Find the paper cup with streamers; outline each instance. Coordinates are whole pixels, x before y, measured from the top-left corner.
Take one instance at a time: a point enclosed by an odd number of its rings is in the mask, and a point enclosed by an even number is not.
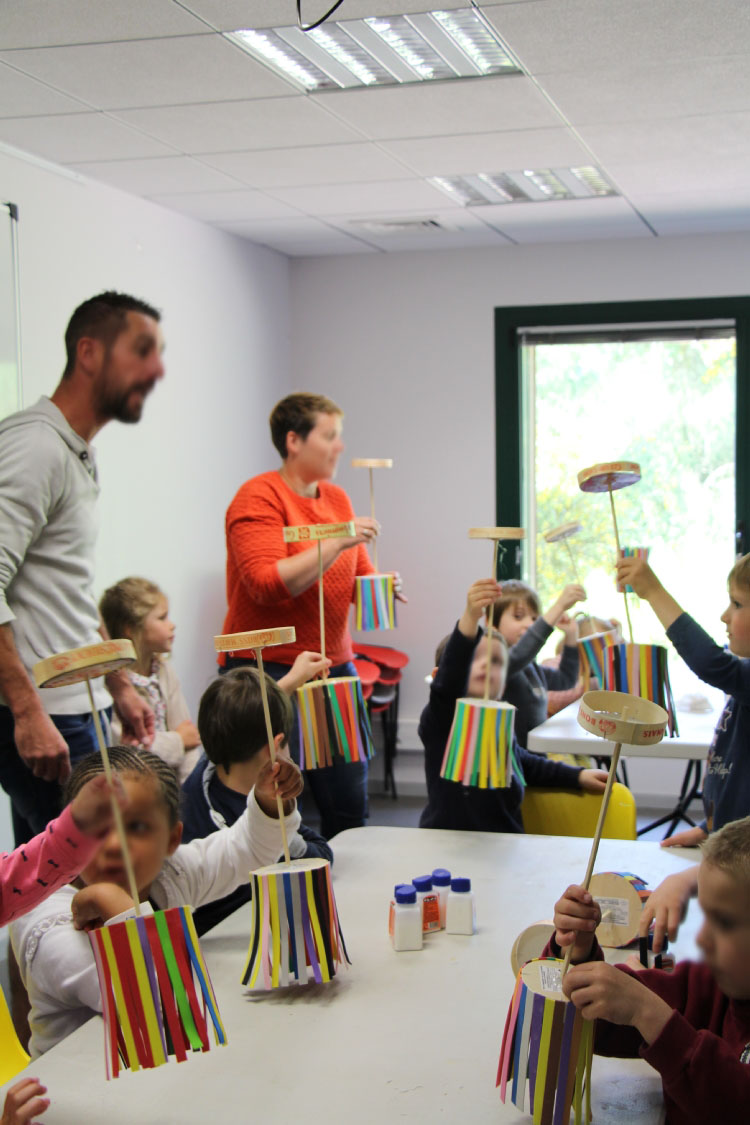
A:
[[[616,635],[612,633],[602,633],[579,640],[579,650],[591,674],[597,681],[601,690],[627,693],[654,702],[667,711],[669,736],[673,737],[679,733],[676,712],[668,671],[668,650],[662,645],[621,642],[616,643]]]
[[[166,1064],[170,1051],[182,1062],[190,1050],[209,1050],[207,1010],[217,1043],[226,1044],[226,1036],[188,906],[159,911],[143,910],[133,872],[119,804],[112,798],[113,813],[136,917],[91,931],[89,935],[97,967],[105,1030],[105,1055],[107,1078],[119,1076],[120,1057],[132,1071]],[[39,688],[49,688],[86,681],[97,740],[107,778],[111,781],[112,774],[99,716],[92,693],[90,680],[135,663],[135,652],[131,640],[114,639],[57,654],[37,663],[32,670]]]
[[[457,700],[453,724],[447,742],[440,773],[441,777],[468,786],[486,789],[502,789],[510,786],[514,770],[513,736],[515,707],[505,702],[464,697]]]
[[[250,945],[242,981],[248,988],[269,990],[294,984],[303,985],[309,982],[323,983],[331,981],[341,965],[349,962],[339,923],[328,860],[320,858],[307,858],[261,868],[251,873],[252,895],[252,916]]]
[[[374,746],[370,721],[359,677],[335,677],[308,682],[297,689],[297,704],[300,738],[300,768],[312,769],[330,766],[338,762],[349,763],[366,761],[374,756]]]
[[[521,968],[508,1013],[501,1047],[497,1081],[502,1102],[508,1097],[519,1110],[533,1114],[534,1125],[567,1125],[572,1109],[575,1125],[588,1125],[591,1114],[590,1092],[594,1023],[584,1019],[562,992],[563,961],[556,959],[534,959]],[[528,1081],[529,1110],[526,1106],[526,1087]]]
[[[357,576],[355,580],[355,626],[357,630],[364,631],[386,630],[396,628],[396,603],[394,589],[394,578],[392,574],[374,574],[376,575]]]

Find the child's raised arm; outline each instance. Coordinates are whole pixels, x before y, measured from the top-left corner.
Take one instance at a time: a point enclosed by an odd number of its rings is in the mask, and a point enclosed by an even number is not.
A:
[[[474,582],[469,588],[465,607],[463,613],[458,622],[458,629],[463,635],[472,640],[476,637],[478,624],[484,612],[502,593],[502,585],[493,579],[484,578]]]
[[[558,625],[569,609],[578,602],[585,600],[587,596],[585,588],[579,584],[569,584],[563,590],[557,599],[542,615],[544,620],[553,628]],[[576,636],[571,643],[575,643],[577,636],[577,625],[576,627]]]
[[[278,685],[286,694],[293,696],[295,690],[310,680],[318,677],[332,664],[331,660],[323,657],[320,653],[306,650],[297,656],[289,672],[278,680]]]
[[[668,593],[646,561],[633,557],[617,560],[617,581],[620,586],[630,585],[638,596],[648,601],[657,617],[666,630],[684,611],[674,598]]]

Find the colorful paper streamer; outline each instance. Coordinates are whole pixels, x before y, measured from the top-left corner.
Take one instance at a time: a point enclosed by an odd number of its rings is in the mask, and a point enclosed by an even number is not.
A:
[[[561,992],[542,987],[547,975],[552,976],[557,967],[557,979],[561,981],[563,961],[552,958],[529,961],[519,972],[514,993],[508,1011],[500,1053],[497,1081],[504,1104],[508,1095],[517,1109],[532,1114],[534,1125],[568,1125],[571,1109],[574,1114],[574,1125],[588,1125],[591,1117],[590,1091],[594,1024],[584,1019],[575,1007]],[[527,1081],[529,1097],[528,1112],[525,1105]]]
[[[300,736],[300,769],[312,769],[330,766],[337,762],[360,762],[372,758],[375,752],[369,715],[364,701],[360,677],[334,677],[310,682],[297,689],[298,716]]]
[[[341,932],[332,884],[330,865],[326,859],[312,857],[265,867],[250,873],[252,889],[251,907],[252,911],[250,946],[241,982],[251,989],[272,989],[298,984],[329,982],[335,975],[338,967],[349,960]]]
[[[107,1078],[118,1077],[121,1061],[133,1071],[163,1065],[173,1053],[180,1062],[186,1060],[188,1051],[206,1051],[210,1048],[206,1010],[213,1026],[215,1042],[224,1045],[227,1040],[206,966],[202,956],[190,908],[185,906],[147,914],[90,931],[89,936],[97,965],[105,1030],[105,1062]]]
[[[392,574],[374,574],[376,575],[358,576],[355,581],[356,598],[355,603],[355,626],[357,630],[366,631],[396,629],[396,604],[394,590],[394,578]]]
[[[472,698],[459,698],[456,703],[456,709],[440,772],[440,777],[466,785],[486,789],[509,788],[514,771],[523,785],[523,774],[515,759],[513,734],[515,707],[505,702]]]
[[[625,692],[656,703],[667,711],[669,736],[673,737],[679,733],[676,712],[668,672],[668,652],[664,646],[652,644],[638,644],[625,642],[613,643],[614,633],[602,633],[583,638],[579,642],[579,650],[583,658],[584,682],[591,674],[597,681],[601,690]]]

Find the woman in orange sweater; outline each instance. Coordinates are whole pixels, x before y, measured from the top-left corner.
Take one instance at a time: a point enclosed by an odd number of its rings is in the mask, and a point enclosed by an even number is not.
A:
[[[283,461],[279,470],[260,474],[241,485],[226,514],[228,610],[223,628],[226,633],[290,625],[296,628],[296,643],[273,648],[274,661],[263,661],[267,671],[275,680],[286,674],[301,651],[320,649],[317,543],[284,543],[283,526],[355,522],[355,536],[321,541],[325,596],[326,655],[331,661],[330,675],[353,675],[352,646],[347,617],[354,595],[355,577],[375,572],[365,547],[380,531],[378,522],[368,517],[356,517],[346,492],[331,482],[344,447],[341,436],[343,414],[338,406],[324,396],[297,392],[281,400],[270,413],[271,438]],[[363,826],[367,815],[367,762],[338,765],[306,772],[306,781],[321,814],[321,831],[327,839],[346,828]],[[220,658],[224,671],[254,659],[252,651]],[[291,741],[294,751],[297,732],[295,727]]]

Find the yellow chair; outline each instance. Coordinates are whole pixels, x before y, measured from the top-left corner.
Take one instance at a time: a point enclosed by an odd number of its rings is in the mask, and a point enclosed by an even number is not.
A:
[[[524,828],[527,833],[566,836],[580,836],[593,838],[601,805],[601,795],[564,789],[526,787],[521,809]],[[603,838],[627,839],[636,840],[636,805],[631,791],[621,783],[614,782],[603,830]]]
[[[13,1079],[22,1070],[26,1067],[31,1059],[21,1045],[16,1035],[6,1001],[0,988],[0,1086]]]

